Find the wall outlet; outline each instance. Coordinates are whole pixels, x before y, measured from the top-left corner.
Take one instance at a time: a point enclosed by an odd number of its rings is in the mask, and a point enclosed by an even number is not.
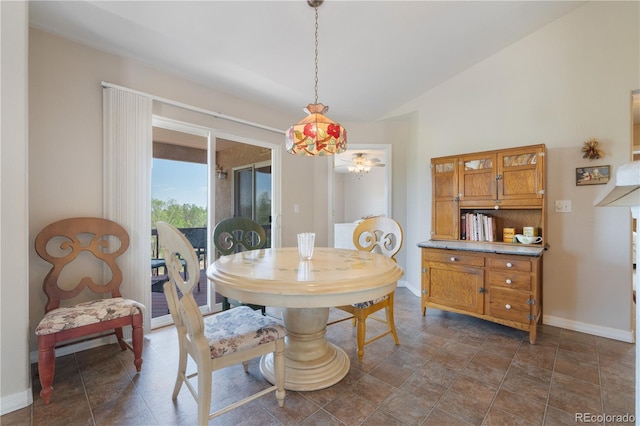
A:
[[[564,213],[571,212],[571,200],[556,200],[555,203],[555,212],[559,212]]]

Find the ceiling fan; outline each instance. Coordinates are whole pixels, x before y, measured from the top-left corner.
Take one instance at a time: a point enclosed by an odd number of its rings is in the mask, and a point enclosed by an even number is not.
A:
[[[354,153],[351,160],[340,160],[349,163],[347,167],[348,171],[355,174],[360,174],[368,173],[372,167],[384,167],[385,165],[380,159],[376,158],[370,158],[364,153]]]

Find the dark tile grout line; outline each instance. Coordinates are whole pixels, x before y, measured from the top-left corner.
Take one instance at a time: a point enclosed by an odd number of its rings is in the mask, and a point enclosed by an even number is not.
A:
[[[559,340],[555,350],[554,361],[553,360],[552,372],[546,397],[545,402],[544,412],[542,420],[542,425],[546,424],[546,418],[548,413],[549,403],[550,398],[553,384],[555,368],[560,347],[560,335]]]

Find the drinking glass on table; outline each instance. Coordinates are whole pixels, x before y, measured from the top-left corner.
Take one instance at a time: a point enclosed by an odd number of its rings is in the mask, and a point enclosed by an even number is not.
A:
[[[301,260],[310,260],[313,254],[315,237],[315,233],[311,232],[306,232],[297,234],[298,242],[298,247],[299,255]]]

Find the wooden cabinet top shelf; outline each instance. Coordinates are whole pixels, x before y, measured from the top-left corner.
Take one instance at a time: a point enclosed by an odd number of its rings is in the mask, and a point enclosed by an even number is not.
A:
[[[429,240],[418,243],[418,247],[451,250],[455,250],[488,253],[493,253],[511,255],[516,255],[541,257],[546,248],[540,245],[534,245],[514,244],[494,242],[492,243],[487,242],[446,240]]]

